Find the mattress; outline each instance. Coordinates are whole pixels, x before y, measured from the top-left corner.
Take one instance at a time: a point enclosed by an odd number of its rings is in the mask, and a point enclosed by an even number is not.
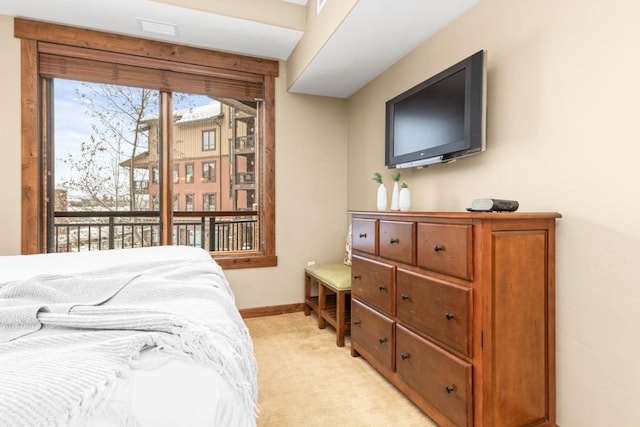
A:
[[[250,339],[241,357],[251,376],[246,392],[249,396],[238,396],[238,387],[231,382],[225,372],[188,357],[177,357],[174,352],[151,345],[145,347],[131,364],[93,405],[89,415],[71,416],[66,424],[75,426],[254,426],[257,406],[257,369]],[[195,259],[202,262],[198,265],[209,268],[213,263],[219,277],[217,285],[223,302],[216,305],[204,300],[190,299],[187,307],[171,303],[166,305],[177,313],[206,323],[207,319],[215,318],[215,324],[224,329],[240,329],[241,334],[249,335],[233,303],[233,295],[221,269],[203,249],[182,246],[163,246],[159,247],[61,254],[10,256],[0,257],[0,309],[3,303],[2,296],[12,286],[39,276],[90,277],[97,271],[117,271],[129,269],[144,274],[149,264],[168,266]],[[44,325],[41,329],[17,340],[57,333],[61,327]],[[15,410],[1,403],[4,384],[0,383],[0,418],[7,419],[2,412]],[[10,390],[5,390],[4,399],[11,403]],[[0,369],[3,362],[2,346],[7,344],[0,343]],[[246,399],[253,401],[254,408],[247,408]],[[37,424],[28,414],[19,415]]]

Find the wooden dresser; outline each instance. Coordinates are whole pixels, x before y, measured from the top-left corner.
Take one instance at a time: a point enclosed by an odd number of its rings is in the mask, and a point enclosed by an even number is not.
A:
[[[530,426],[555,426],[555,220],[561,216],[556,213],[472,213],[362,212],[352,211],[353,254],[352,275],[351,351],[353,356],[361,355],[373,366],[441,426],[474,426],[497,427]]]

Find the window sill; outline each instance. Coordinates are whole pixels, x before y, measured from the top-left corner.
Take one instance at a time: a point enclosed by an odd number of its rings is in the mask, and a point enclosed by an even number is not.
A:
[[[270,256],[261,255],[251,256],[244,256],[224,257],[216,256],[213,252],[212,256],[219,265],[225,270],[249,268],[272,267],[277,266],[277,256],[274,255]]]

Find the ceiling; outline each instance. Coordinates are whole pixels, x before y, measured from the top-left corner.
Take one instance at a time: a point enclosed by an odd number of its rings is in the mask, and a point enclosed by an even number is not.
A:
[[[305,4],[316,9],[316,0],[190,0],[1,0],[0,14],[15,16],[105,31],[242,54],[286,61],[304,34],[304,22],[283,22],[283,17],[296,16],[305,17]],[[316,54],[290,88],[291,92],[347,98],[414,48],[475,4],[480,0],[395,0],[360,0],[329,39]],[[261,2],[268,6],[269,16],[255,16],[249,2]],[[239,4],[246,4],[243,13],[237,13]],[[150,28],[158,32],[144,31]]]

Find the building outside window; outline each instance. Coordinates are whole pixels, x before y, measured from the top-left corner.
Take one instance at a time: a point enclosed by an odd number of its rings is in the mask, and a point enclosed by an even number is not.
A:
[[[179,209],[179,195],[175,194],[177,195],[173,195],[173,211],[178,211]]]
[[[185,211],[193,211],[194,209],[194,194],[186,194],[185,197]]]

